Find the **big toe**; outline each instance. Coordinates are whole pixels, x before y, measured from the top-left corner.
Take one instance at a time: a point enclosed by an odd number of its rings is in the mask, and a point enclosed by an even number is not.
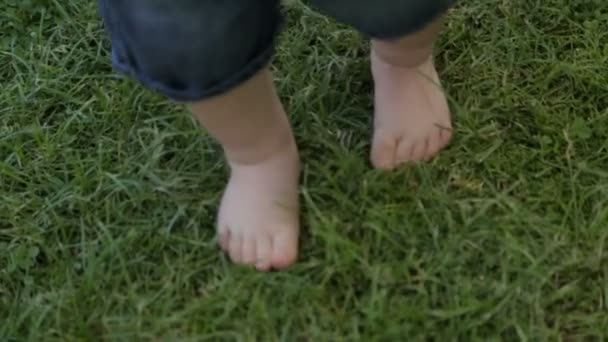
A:
[[[372,164],[376,169],[385,170],[393,170],[396,166],[396,153],[397,143],[391,134],[385,133],[378,129],[374,134],[371,153],[371,160]]]
[[[272,267],[279,270],[287,268],[296,262],[298,254],[298,234],[290,231],[275,235],[272,242],[272,252],[271,261]]]

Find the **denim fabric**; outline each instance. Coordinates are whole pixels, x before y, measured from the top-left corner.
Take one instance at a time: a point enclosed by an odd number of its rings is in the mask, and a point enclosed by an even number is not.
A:
[[[322,12],[342,22],[350,25],[368,36],[378,39],[393,39],[398,38],[421,29],[452,6],[457,0],[311,0],[312,5]]]
[[[100,11],[112,43],[112,63],[117,70],[134,78],[144,85],[177,101],[190,102],[201,100],[224,93],[248,79],[266,65],[272,57],[276,37],[279,33],[282,20],[279,0],[99,0]],[[312,0],[313,6],[326,13],[372,37],[383,39],[396,38],[420,29],[449,7],[456,0]]]

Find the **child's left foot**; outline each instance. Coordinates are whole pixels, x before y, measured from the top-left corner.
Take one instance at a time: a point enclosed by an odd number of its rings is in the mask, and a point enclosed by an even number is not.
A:
[[[448,145],[452,137],[452,128],[450,110],[431,56],[420,65],[413,67],[403,67],[389,64],[380,58],[376,53],[372,53],[372,70],[375,82],[375,129],[372,147],[371,160],[373,165],[378,169],[391,170],[403,164],[427,160],[431,158]]]

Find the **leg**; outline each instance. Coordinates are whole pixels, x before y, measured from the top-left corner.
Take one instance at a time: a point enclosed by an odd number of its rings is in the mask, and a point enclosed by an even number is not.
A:
[[[374,166],[381,169],[393,169],[402,164],[430,159],[448,144],[452,138],[451,117],[447,101],[441,87],[439,77],[435,68],[432,55],[434,42],[441,23],[437,20],[422,30],[395,41],[372,40],[372,70],[375,82],[375,129],[371,157]]]
[[[373,2],[362,0],[316,0],[317,6],[331,15],[354,26],[372,37],[372,71],[375,82],[375,129],[371,155],[371,160],[374,166],[381,169],[393,169],[402,164],[429,159],[448,144],[452,135],[450,113],[446,98],[441,89],[439,78],[435,69],[432,56],[434,42],[441,26],[439,17],[455,0],[431,0],[427,1],[405,0],[384,0]]]
[[[223,198],[218,217],[218,231],[221,244],[235,262],[254,266],[264,271],[274,268],[284,268],[295,262],[298,246],[298,193],[299,163],[297,149],[288,121],[273,84],[272,77],[267,67],[280,20],[279,0],[235,1],[186,0],[172,3],[162,0],[100,0],[100,6],[113,46],[113,62],[116,68],[140,81],[144,85],[179,101],[186,102],[201,123],[222,145],[231,170],[231,176]]]
[[[266,68],[252,79],[227,94],[193,104],[191,108],[199,120],[222,145],[231,169],[231,177],[223,197],[218,217],[218,231],[222,248],[229,253],[234,262],[256,266],[259,270],[280,269],[291,265],[297,257],[298,241],[298,196],[299,164],[297,148],[288,121],[276,92],[270,72]]]

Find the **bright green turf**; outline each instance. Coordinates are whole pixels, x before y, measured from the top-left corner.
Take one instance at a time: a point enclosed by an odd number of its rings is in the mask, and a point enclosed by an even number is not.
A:
[[[313,12],[297,1],[290,1],[288,30],[283,35],[276,62],[278,85],[292,116],[305,162],[302,193],[304,234],[301,262],[287,273],[261,274],[232,266],[217,250],[214,240],[214,215],[227,171],[216,146],[183,109],[113,74],[93,0],[0,0],[0,341],[96,340],[215,340],[238,341],[420,340],[593,341],[608,335],[608,16],[604,0],[466,1],[451,14],[437,54],[441,72],[454,104],[457,137],[451,148],[431,163],[388,175],[371,170],[368,164],[371,108],[367,48],[359,35]]]

